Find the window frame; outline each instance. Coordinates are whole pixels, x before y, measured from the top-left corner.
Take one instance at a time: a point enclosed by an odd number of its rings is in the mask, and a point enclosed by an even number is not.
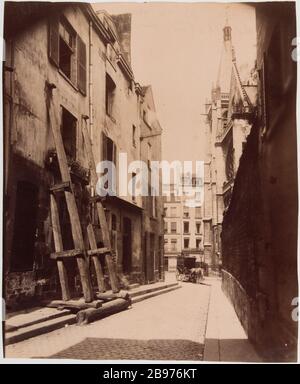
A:
[[[79,35],[68,20],[65,15],[53,15],[48,21],[48,56],[50,61],[57,69],[62,76],[75,90],[80,92],[85,97],[87,93],[87,52],[86,45]],[[72,53],[70,60],[70,77],[65,73],[60,64],[60,39],[62,39]],[[73,38],[73,42],[72,47],[70,44],[61,34],[61,27],[65,29]]]

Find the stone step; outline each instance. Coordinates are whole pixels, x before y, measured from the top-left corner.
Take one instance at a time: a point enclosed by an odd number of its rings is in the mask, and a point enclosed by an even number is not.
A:
[[[152,298],[156,296],[170,292],[177,289],[181,288],[181,285],[175,284],[177,285],[172,285],[171,287],[153,291],[148,293],[133,297],[132,300],[132,304],[134,304],[150,298]]]
[[[71,311],[67,310],[61,310],[46,308],[39,308],[33,311],[27,313],[23,313],[17,314],[8,318],[5,323],[5,332],[8,333],[14,332],[20,329],[28,327],[40,323],[50,320],[56,319],[71,314]]]
[[[72,314],[69,314],[55,318],[49,319],[45,321],[35,323],[31,325],[17,329],[5,335],[5,345],[17,343],[30,338],[44,334],[63,327],[68,325],[76,323],[76,315]]]
[[[140,287],[140,284],[136,283],[132,284],[131,283],[128,287],[128,290],[132,290],[137,288]]]
[[[76,324],[76,315],[67,310],[62,310],[62,311],[51,309],[53,311],[50,313],[50,309],[41,308],[35,312],[41,312],[40,317],[33,316],[28,313],[15,316],[15,318],[11,318],[7,320],[6,325],[5,345],[14,344],[39,335],[44,334],[63,327],[67,325]],[[169,292],[182,287],[177,282],[175,283],[156,283],[152,285],[144,286],[139,286],[129,292],[133,304]]]
[[[178,283],[176,282],[172,283],[166,283],[168,284],[161,283],[157,284],[157,283],[152,285],[140,286],[139,288],[129,292],[131,298],[144,295],[149,293],[163,290],[167,288],[178,286]]]

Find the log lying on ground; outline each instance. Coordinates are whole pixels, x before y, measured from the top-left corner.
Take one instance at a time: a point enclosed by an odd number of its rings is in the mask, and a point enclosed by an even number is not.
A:
[[[128,300],[130,296],[128,291],[122,290],[117,293],[107,292],[101,293],[97,293],[96,295],[97,299],[99,299],[105,301],[109,301],[114,299],[121,298],[127,300]]]
[[[70,300],[66,301],[62,300],[51,300],[53,301],[47,303],[46,306],[51,308],[68,309],[74,309],[81,310],[90,308],[95,309],[100,308],[103,302],[102,300],[95,300],[89,303],[86,303],[83,298],[82,299],[74,300]]]
[[[91,308],[79,311],[76,316],[77,324],[82,325],[87,324],[91,322],[113,314],[119,312],[128,308],[131,304],[131,300],[129,299],[126,300],[121,298],[116,299],[103,304],[102,307],[97,309]]]

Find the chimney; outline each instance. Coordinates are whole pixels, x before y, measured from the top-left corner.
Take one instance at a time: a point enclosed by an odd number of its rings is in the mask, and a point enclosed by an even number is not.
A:
[[[122,14],[118,15],[112,15],[112,18],[115,24],[120,42],[122,51],[125,57],[129,64],[131,64],[131,14]]]

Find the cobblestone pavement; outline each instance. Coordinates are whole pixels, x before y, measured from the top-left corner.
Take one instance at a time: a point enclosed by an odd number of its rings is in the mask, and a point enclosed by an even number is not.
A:
[[[183,283],[180,289],[134,304],[132,308],[85,326],[78,326],[74,325],[12,345],[6,346],[6,358],[28,358],[32,357],[76,359],[130,360],[134,359],[145,360],[202,360],[207,316],[211,288],[207,285],[199,285],[188,283]]]

